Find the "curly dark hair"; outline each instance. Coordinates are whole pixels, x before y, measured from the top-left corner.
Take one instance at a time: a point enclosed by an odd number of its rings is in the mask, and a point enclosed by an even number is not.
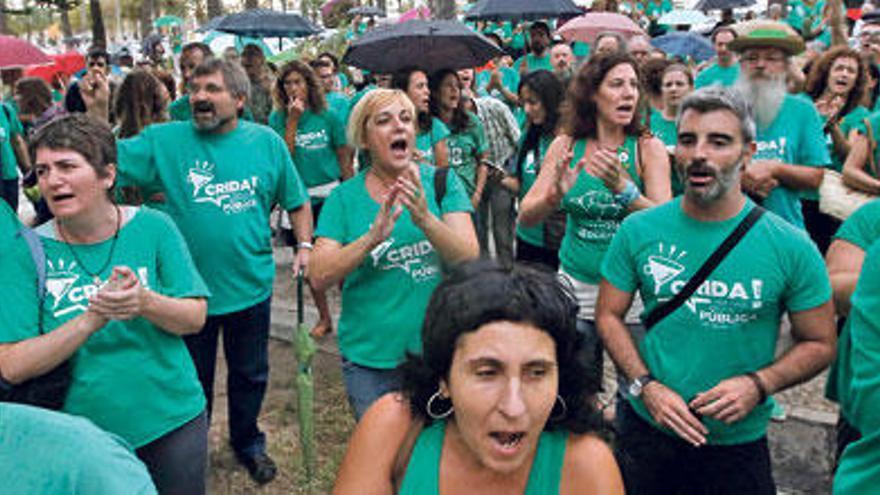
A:
[[[440,69],[432,74],[429,79],[429,87],[431,94],[429,102],[429,110],[431,115],[440,118],[441,111],[440,106],[440,87],[443,81],[447,76],[451,75],[455,77],[456,83],[460,85],[460,81],[456,71],[449,69]],[[464,99],[460,97],[458,105],[453,111],[452,117],[448,126],[451,132],[455,134],[463,132],[471,125],[471,121],[467,112],[464,108]]]
[[[596,56],[580,68],[569,84],[563,108],[563,121],[562,128],[564,132],[575,139],[596,138],[597,134],[598,109],[594,98],[608,73],[614,68],[622,64],[627,64],[631,66],[639,79],[640,73],[638,64],[629,54],[621,52],[614,52]],[[632,121],[624,127],[625,134],[632,136],[638,136],[642,134],[642,127],[639,107],[636,105]]]
[[[53,103],[51,89],[45,81],[37,77],[25,77],[18,80],[15,84],[15,88],[14,92],[16,96],[20,114],[26,114],[34,117],[38,117],[46,111]]]
[[[276,103],[280,109],[286,109],[286,104],[288,96],[284,87],[284,82],[286,78],[290,73],[295,72],[299,73],[305,80],[308,89],[307,106],[310,111],[314,113],[320,113],[326,110],[327,105],[323,89],[311,67],[307,64],[298,60],[292,60],[283,65],[280,70],[276,79],[275,88]]]
[[[462,336],[490,323],[499,321],[526,322],[547,333],[555,342],[559,381],[558,392],[568,407],[563,417],[549,419],[544,429],[564,429],[575,433],[604,432],[605,428],[600,415],[589,398],[599,390],[598,378],[590,376],[582,362],[575,358],[582,339],[576,328],[578,305],[571,290],[563,285],[554,274],[524,265],[505,267],[490,258],[460,264],[453,268],[431,297],[422,329],[423,355],[409,354],[399,368],[402,382],[401,391],[409,402],[412,414],[430,423],[426,408],[429,399],[437,389],[441,380],[448,380],[457,344]]]
[[[529,73],[522,78],[518,90],[519,94],[522,95],[523,88],[527,88],[536,94],[544,109],[545,119],[543,123],[539,125],[528,124],[523,142],[518,152],[516,164],[521,165],[528,152],[538,149],[541,137],[551,136],[555,133],[560,116],[560,108],[564,95],[564,88],[561,82],[552,72],[545,70],[538,70]]]
[[[825,52],[813,63],[808,75],[806,85],[806,92],[814,101],[822,96],[827,87],[828,76],[834,62],[839,58],[851,58],[857,62],[858,70],[854,85],[840,111],[841,116],[846,115],[857,107],[862,101],[867,85],[867,69],[859,53],[854,49],[844,46],[839,46]]]
[[[119,126],[118,138],[125,138],[135,136],[150,124],[167,120],[165,112],[168,102],[160,89],[163,85],[155,75],[148,70],[140,69],[133,69],[125,78],[118,88],[114,104],[114,110]]]

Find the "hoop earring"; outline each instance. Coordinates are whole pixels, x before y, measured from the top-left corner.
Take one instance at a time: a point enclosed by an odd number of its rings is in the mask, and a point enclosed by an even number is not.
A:
[[[549,421],[558,421],[564,419],[567,415],[568,411],[567,409],[567,405],[562,396],[558,394],[553,408],[551,412],[557,410],[557,405],[558,403],[561,407],[558,409],[562,410],[556,414],[552,414]]]
[[[448,409],[441,413],[437,413],[433,411],[434,402],[439,399],[440,400],[449,400],[442,398],[439,388],[429,399],[426,405],[426,412],[431,419],[438,420],[445,419],[453,413],[454,409],[450,400],[450,405]]]

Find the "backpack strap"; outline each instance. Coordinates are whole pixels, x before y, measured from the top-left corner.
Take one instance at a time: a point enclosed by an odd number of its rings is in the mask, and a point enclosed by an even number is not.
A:
[[[22,225],[19,231],[19,236],[23,238],[28,246],[31,257],[37,273],[37,293],[39,302],[38,313],[39,328],[41,335],[43,332],[43,314],[42,309],[46,294],[46,288],[47,274],[45,262],[46,258],[42,243],[36,233],[31,229]]]
[[[435,169],[434,182],[435,201],[442,214],[442,201],[445,196],[447,185],[447,181],[449,169],[448,167],[439,167]]]

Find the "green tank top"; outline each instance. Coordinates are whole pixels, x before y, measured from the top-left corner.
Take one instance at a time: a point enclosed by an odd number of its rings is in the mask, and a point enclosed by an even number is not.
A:
[[[560,248],[560,263],[563,270],[579,281],[590,284],[598,284],[600,280],[600,268],[604,255],[628,210],[615,202],[613,193],[600,180],[583,170],[571,189],[562,200],[562,207],[567,215],[566,230]],[[639,189],[643,190],[642,182],[637,172],[638,138],[634,136],[627,136],[623,144],[618,150],[620,161]],[[586,140],[582,139],[575,142],[572,159],[569,165],[572,169],[585,153]]]
[[[421,432],[416,442],[401,486],[400,495],[439,495],[439,474],[442,449],[447,421],[435,421]],[[544,431],[540,436],[535,457],[530,472],[525,495],[542,495],[558,493],[567,440],[567,431]]]

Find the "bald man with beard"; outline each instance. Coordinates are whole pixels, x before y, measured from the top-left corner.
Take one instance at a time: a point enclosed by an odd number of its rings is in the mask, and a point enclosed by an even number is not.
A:
[[[742,26],[738,37],[730,43],[730,49],[740,54],[741,74],[735,86],[752,106],[757,126],[756,151],[754,159],[743,175],[742,184],[745,191],[762,202],[763,206],[799,228],[804,229],[804,221],[799,200],[800,191],[818,188],[822,180],[824,167],[831,163],[823,133],[823,121],[811,101],[787,93],[786,76],[791,63],[790,58],[804,50],[804,42],[790,26],[773,21],[753,21]]]

